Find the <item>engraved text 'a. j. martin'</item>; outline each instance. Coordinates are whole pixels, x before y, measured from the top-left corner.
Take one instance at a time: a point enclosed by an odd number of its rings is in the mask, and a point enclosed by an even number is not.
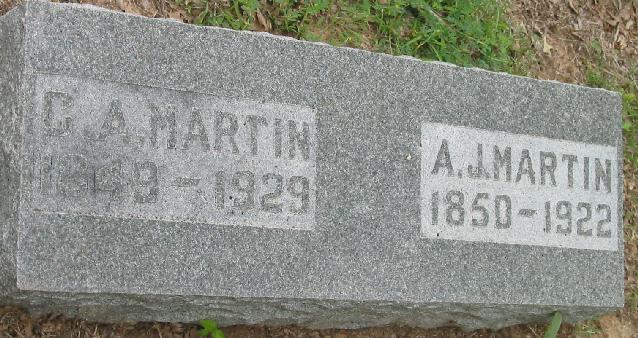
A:
[[[421,171],[421,235],[426,238],[545,246],[614,251],[618,249],[618,175],[617,148],[609,146],[597,145],[430,123],[423,123],[421,134],[422,154]]]
[[[307,230],[314,229],[315,197],[316,115],[312,109],[299,106],[214,97],[205,94],[51,75],[39,75],[36,87],[37,95],[35,129],[40,137],[33,163],[34,209],[44,212],[120,217]]]

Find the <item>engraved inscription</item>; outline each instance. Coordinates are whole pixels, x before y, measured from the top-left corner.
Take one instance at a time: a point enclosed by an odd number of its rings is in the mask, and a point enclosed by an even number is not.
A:
[[[41,137],[34,158],[34,209],[41,212],[118,217],[290,229],[310,230],[314,228],[315,195],[316,119],[314,110],[306,107],[217,97],[205,94],[52,75],[39,75],[37,86],[37,111],[34,126]]]
[[[574,248],[583,249],[616,251],[618,247],[618,167],[616,147],[589,144],[430,123],[424,123],[422,127],[421,198],[421,235],[426,238]]]

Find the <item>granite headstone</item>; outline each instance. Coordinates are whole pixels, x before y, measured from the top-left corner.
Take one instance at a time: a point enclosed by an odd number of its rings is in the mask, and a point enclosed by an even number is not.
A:
[[[0,231],[0,302],[23,305],[36,314],[52,312],[102,321],[192,321],[212,317],[222,325],[259,323],[270,325],[293,324],[319,328],[377,326],[389,324],[429,327],[455,323],[465,328],[494,327],[545,319],[558,310],[571,322],[623,307],[622,148],[619,95],[611,92],[345,48],[258,33],[199,27],[166,20],[150,19],[87,6],[30,1],[0,18]]]

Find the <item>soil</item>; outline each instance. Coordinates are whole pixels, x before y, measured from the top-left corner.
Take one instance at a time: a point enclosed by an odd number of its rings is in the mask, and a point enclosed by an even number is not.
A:
[[[638,0],[510,0],[510,19],[515,30],[525,36],[519,43],[523,69],[529,69],[527,76],[580,84],[585,84],[588,71],[595,67],[619,85],[631,83],[638,87],[638,15]],[[169,323],[102,324],[58,317],[33,318],[23,311],[12,307],[0,307],[0,338],[29,337],[150,337],[173,338],[197,337],[197,325]],[[625,265],[626,269],[625,290],[627,301],[624,309],[591,321],[582,322],[575,326],[563,324],[558,337],[638,337],[638,208],[638,168],[633,165],[625,165]],[[312,330],[295,327],[232,326],[223,329],[227,337],[310,337],[325,338],[374,337],[542,337],[545,327],[544,323],[514,326],[496,331],[484,330],[465,332],[457,328],[419,329],[396,327],[384,327],[359,330]],[[75,2],[92,4],[116,10],[153,17],[166,17],[190,23],[195,19],[171,0],[57,0],[61,2]],[[21,0],[0,0],[0,15],[7,11]]]

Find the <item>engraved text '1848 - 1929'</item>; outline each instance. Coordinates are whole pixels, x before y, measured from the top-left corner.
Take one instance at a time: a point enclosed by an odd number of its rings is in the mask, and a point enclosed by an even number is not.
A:
[[[40,75],[36,87],[38,113],[34,125],[40,136],[34,162],[34,206],[41,211],[165,220],[309,230],[314,228],[315,194],[315,153],[316,145],[315,112],[307,107],[214,97],[204,94],[50,75]]]

